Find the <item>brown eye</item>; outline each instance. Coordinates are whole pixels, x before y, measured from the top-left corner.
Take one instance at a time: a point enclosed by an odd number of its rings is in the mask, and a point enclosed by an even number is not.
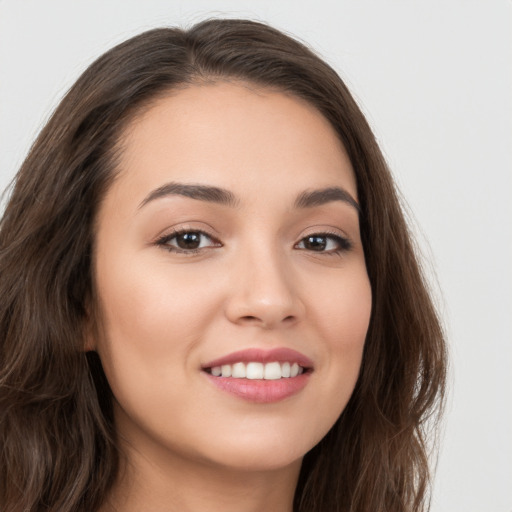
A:
[[[327,237],[323,236],[313,235],[315,236],[309,236],[303,239],[303,244],[304,248],[308,250],[319,251],[324,251],[327,246]]]
[[[326,234],[319,233],[321,234],[316,234],[310,235],[302,239],[296,246],[296,248],[308,251],[330,253],[338,253],[349,250],[352,246],[351,242],[347,239],[338,235]]]
[[[200,247],[202,234],[198,232],[188,232],[177,235],[174,237],[176,241],[175,245],[181,249],[196,249]]]
[[[157,245],[162,246],[172,252],[178,252],[185,253],[189,252],[193,253],[205,248],[216,247],[220,246],[221,244],[205,233],[201,231],[183,231],[181,232],[176,232],[165,236],[157,241]]]

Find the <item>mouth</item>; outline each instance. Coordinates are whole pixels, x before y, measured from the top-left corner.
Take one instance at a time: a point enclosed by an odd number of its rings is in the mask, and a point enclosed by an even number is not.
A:
[[[285,348],[269,350],[251,349],[236,352],[202,366],[201,371],[216,388],[247,401],[259,403],[269,403],[276,402],[297,394],[307,385],[310,375],[313,371],[313,364],[311,360],[299,352]]]
[[[265,363],[254,361],[245,363],[240,361],[233,364],[225,364],[204,368],[204,371],[215,377],[257,380],[277,380],[297,377],[303,373],[312,371],[312,369],[303,367],[296,362],[287,361],[283,362],[276,361]]]

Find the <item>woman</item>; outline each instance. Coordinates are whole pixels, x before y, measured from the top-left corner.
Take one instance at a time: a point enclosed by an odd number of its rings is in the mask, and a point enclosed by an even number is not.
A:
[[[132,510],[417,511],[428,508],[427,435],[442,402],[445,374],[445,349],[442,331],[418,265],[389,171],[364,117],[337,74],[303,45],[264,24],[240,20],[209,20],[186,30],[157,28],[118,45],[94,62],[72,87],[37,140],[18,175],[1,224],[1,420],[0,499],[2,511]]]

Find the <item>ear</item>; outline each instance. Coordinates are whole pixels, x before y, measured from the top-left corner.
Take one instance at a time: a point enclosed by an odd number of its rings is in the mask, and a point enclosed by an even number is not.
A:
[[[98,331],[95,320],[94,309],[91,305],[90,300],[87,300],[85,307],[86,313],[83,322],[83,351],[86,352],[96,351],[97,345]]]
[[[84,352],[87,352],[96,351],[96,340],[94,336],[92,336],[92,330],[87,326],[84,330],[83,348]]]

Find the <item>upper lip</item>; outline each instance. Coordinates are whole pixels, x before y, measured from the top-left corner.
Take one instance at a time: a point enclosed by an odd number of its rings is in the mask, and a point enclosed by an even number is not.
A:
[[[303,354],[295,350],[288,348],[282,347],[268,350],[257,348],[251,348],[233,352],[202,365],[202,369],[242,362],[244,363],[253,362],[267,363],[274,362],[284,362],[297,363],[300,367],[312,369],[314,363]]]

